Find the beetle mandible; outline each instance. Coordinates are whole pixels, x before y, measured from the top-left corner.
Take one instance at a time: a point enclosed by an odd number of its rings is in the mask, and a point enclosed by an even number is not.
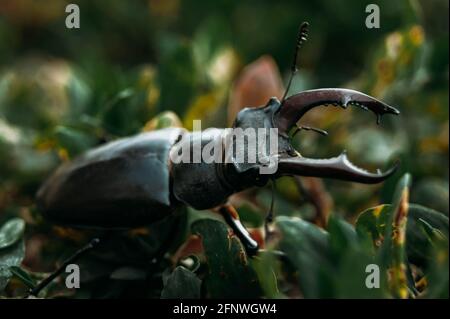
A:
[[[172,214],[182,205],[189,205],[197,209],[210,209],[216,207],[239,238],[250,256],[258,251],[258,244],[250,236],[240,221],[236,210],[226,203],[229,195],[254,186],[264,186],[268,181],[287,175],[322,177],[369,184],[382,182],[396,171],[396,165],[384,173],[370,173],[352,164],[344,153],[337,157],[328,159],[312,159],[301,156],[291,145],[293,129],[297,128],[297,123],[309,110],[322,105],[347,106],[354,105],[373,112],[379,121],[384,114],[399,114],[398,110],[372,97],[354,90],[334,88],[308,90],[286,97],[293,76],[297,70],[297,60],[299,48],[307,38],[308,24],[304,23],[300,28],[288,87],[283,99],[272,98],[263,106],[255,108],[244,108],[237,115],[232,128],[277,129],[278,147],[275,156],[279,165],[273,174],[260,174],[260,168],[268,163],[259,158],[254,162],[206,162],[202,160],[198,163],[184,162],[176,163],[171,160],[171,153],[176,152],[183,143],[198,143],[201,149],[210,142],[224,146],[223,129],[210,130],[207,135],[178,128],[169,128],[143,133],[111,142],[89,151],[70,162],[61,165],[37,192],[37,206],[46,218],[60,224],[82,227],[117,228],[129,228],[151,224]],[[255,151],[251,147],[244,148],[246,152]],[[243,145],[233,145],[237,149]]]

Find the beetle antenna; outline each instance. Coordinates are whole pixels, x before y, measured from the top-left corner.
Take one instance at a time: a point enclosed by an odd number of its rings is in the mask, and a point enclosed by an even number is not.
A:
[[[287,87],[284,93],[282,100],[282,102],[284,101],[290,88],[294,75],[298,72],[298,67],[297,69],[299,51],[302,45],[307,41],[308,37],[309,27],[309,23],[307,22],[303,22],[300,26],[297,35],[296,48],[295,46],[294,56],[291,67],[291,72]]]

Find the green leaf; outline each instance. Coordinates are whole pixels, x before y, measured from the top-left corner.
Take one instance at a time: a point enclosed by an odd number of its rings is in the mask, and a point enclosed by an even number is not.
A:
[[[0,292],[4,290],[13,274],[10,270],[10,267],[20,265],[24,257],[25,253],[25,248],[24,241],[22,240],[10,246],[1,250],[0,251]]]
[[[408,294],[407,283],[407,262],[405,245],[409,203],[409,190],[411,183],[411,174],[405,174],[399,181],[395,190],[391,209],[384,234],[384,240],[379,252],[380,263],[385,267],[389,267],[391,275],[390,282],[394,296],[402,298],[407,298]]]
[[[397,184],[393,199],[393,204],[389,208],[389,212],[386,219],[383,224],[385,225],[383,235],[383,240],[377,256],[379,265],[381,269],[388,270],[390,274],[389,283],[392,293],[395,297],[402,298],[408,298],[410,289],[414,289],[408,279],[412,277],[409,272],[406,251],[406,238],[409,204],[409,189],[411,182],[411,175],[405,174]],[[410,285],[409,290],[408,288],[408,282]]]
[[[201,280],[192,272],[181,266],[177,266],[174,270],[169,276],[165,278],[164,283],[164,287],[161,293],[161,298],[166,299],[189,299],[200,298],[201,288]]]
[[[355,249],[358,244],[358,239],[357,234],[353,226],[347,222],[345,220],[334,215],[331,215],[329,219],[327,229],[330,235],[330,244],[333,251],[336,255],[336,257],[342,256],[342,254],[351,249]]]
[[[213,298],[256,298],[261,296],[261,291],[256,274],[250,266],[245,252],[238,238],[228,230],[224,223],[210,219],[204,219],[196,221],[192,225],[192,232],[197,235],[201,236],[208,267],[209,271],[205,279],[208,295]]]
[[[445,241],[439,241],[437,242],[433,251],[433,263],[430,265],[427,276],[428,284],[427,290],[425,292],[425,296],[428,298],[440,298],[449,299],[449,244],[448,240]]]
[[[26,271],[21,268],[17,266],[11,266],[9,269],[13,275],[19,279],[21,281],[28,287],[31,289],[32,289],[36,286],[36,282],[35,281]]]
[[[442,255],[436,252],[434,241],[430,239],[430,233],[437,236],[431,238],[441,238],[440,242],[448,245],[448,218],[442,214],[422,206],[408,203],[410,177],[407,173],[397,185],[393,205],[383,205],[367,210],[359,216],[357,223],[358,235],[370,234],[375,247],[380,246],[378,250],[379,263],[385,270],[389,270],[391,291],[395,297],[406,298],[415,288],[409,262],[420,267],[426,274],[428,268],[436,268],[436,259],[445,260]]]
[[[375,263],[373,251],[371,245],[366,245],[365,238],[360,239],[352,225],[343,219],[335,215],[331,215],[328,222],[329,242],[334,265],[333,282],[334,298],[380,298],[386,296],[386,286],[380,281],[381,286],[377,289],[369,289],[366,285],[366,279],[368,275],[366,269],[369,264]]]
[[[188,110],[189,103],[198,90],[199,78],[199,73],[198,66],[196,65],[194,56],[191,45],[187,43],[182,43],[175,41],[166,40],[168,44],[162,49],[161,56],[161,66],[159,70],[159,80],[161,89],[161,93],[159,103],[160,110],[171,110],[183,116]]]
[[[417,265],[423,267],[425,271],[432,262],[433,264],[434,255],[432,251],[433,249],[433,242],[430,242],[429,237],[426,232],[428,230],[423,227],[429,227],[432,229],[428,229],[433,233],[438,232],[448,240],[449,232],[449,221],[448,217],[441,213],[426,207],[415,204],[410,204],[409,209],[409,216],[407,230],[407,238],[406,247],[409,261]]]
[[[443,180],[435,178],[425,178],[419,182],[415,186],[412,191],[411,197],[411,201],[418,204],[424,205],[430,208],[434,209],[443,213],[447,216],[449,215],[449,185],[448,181]]]
[[[432,243],[439,240],[445,240],[446,238],[444,234],[435,228],[433,227],[427,222],[421,218],[419,218],[417,222],[422,228]]]
[[[357,233],[361,240],[367,238],[371,239],[375,248],[378,249],[383,242],[387,223],[389,219],[390,212],[392,208],[390,204],[386,204],[367,209],[360,214],[356,222],[356,229]]]
[[[380,288],[371,289],[366,286],[366,280],[369,274],[366,270],[368,265],[376,264],[376,260],[367,251],[352,249],[348,249],[343,255],[335,266],[336,270],[333,276],[333,283],[334,293],[333,298],[354,298],[358,299],[375,298],[384,298],[389,297],[389,293],[385,278],[380,274]]]
[[[25,223],[23,219],[19,218],[14,218],[7,221],[0,229],[0,249],[2,249],[11,246],[21,238],[24,232],[25,228]]]
[[[84,151],[93,146],[97,142],[95,138],[80,130],[73,128],[65,126],[57,126],[55,129],[55,135],[59,146],[67,150],[71,156],[76,155]]]
[[[261,251],[255,257],[250,260],[251,264],[257,275],[262,289],[265,297],[270,298],[282,298],[283,294],[278,290],[277,275],[275,274],[279,273],[279,266],[277,262],[276,257],[271,251]]]
[[[428,264],[432,262],[433,256],[431,244],[427,235],[424,231],[423,224],[424,222],[434,229],[448,238],[449,232],[449,219],[444,214],[423,206],[415,204],[409,204],[408,220],[406,234],[406,250],[409,261],[418,266],[426,268]],[[356,224],[356,229],[360,238],[369,237],[372,241],[375,248],[379,248],[383,242],[385,230],[387,225],[392,207],[391,205],[380,205],[375,207],[368,209],[359,215]]]
[[[276,224],[281,233],[282,237],[279,246],[282,251],[285,252],[288,258],[298,271],[299,284],[302,292],[306,298],[312,298],[329,297],[332,295],[330,289],[332,273],[333,268],[328,255],[329,251],[329,236],[330,235],[313,224],[305,221],[299,218],[294,218],[283,216],[279,216],[276,220]]]

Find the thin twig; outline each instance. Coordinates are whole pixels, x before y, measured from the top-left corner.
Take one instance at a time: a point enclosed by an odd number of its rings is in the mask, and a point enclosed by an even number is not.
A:
[[[41,290],[45,288],[48,285],[58,276],[65,270],[68,265],[74,263],[76,260],[99,244],[100,240],[98,238],[94,238],[85,246],[80,249],[74,254],[65,261],[62,265],[46,278],[39,283],[38,285],[31,289],[27,297],[31,295],[32,296],[38,296]]]

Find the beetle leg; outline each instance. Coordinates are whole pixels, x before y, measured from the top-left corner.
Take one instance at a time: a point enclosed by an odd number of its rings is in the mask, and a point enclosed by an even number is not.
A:
[[[238,214],[235,208],[229,204],[225,204],[219,208],[219,212],[223,217],[227,223],[240,240],[249,256],[254,256],[258,252],[259,246],[257,242],[251,237],[248,231],[245,227],[241,222]]]

